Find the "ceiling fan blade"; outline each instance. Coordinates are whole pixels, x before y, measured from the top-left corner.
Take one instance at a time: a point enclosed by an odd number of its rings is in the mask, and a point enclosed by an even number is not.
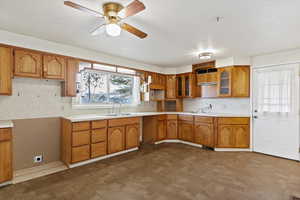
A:
[[[127,7],[121,10],[118,14],[119,17],[124,18],[135,15],[136,14],[142,11],[146,8],[144,4],[138,0],[134,0],[134,1],[130,3]]]
[[[126,23],[122,23],[121,26],[122,29],[125,30],[130,33],[133,34],[138,37],[142,39],[147,37],[147,34],[130,25]]]
[[[92,10],[88,8],[82,6],[73,2],[69,1],[64,1],[64,4],[71,7],[84,12],[91,14],[97,17],[104,17],[103,14],[97,11]]]
[[[91,30],[91,35],[94,36],[101,34],[105,32],[105,25],[107,24],[102,24],[96,28],[92,31]]]

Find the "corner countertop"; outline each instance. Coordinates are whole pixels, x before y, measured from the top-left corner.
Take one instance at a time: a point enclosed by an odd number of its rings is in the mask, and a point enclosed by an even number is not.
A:
[[[198,116],[211,117],[250,117],[250,114],[242,114],[234,113],[236,114],[230,113],[199,113],[179,112],[138,112],[136,113],[124,113],[120,115],[114,116],[107,115],[103,114],[96,114],[80,115],[66,116],[62,118],[64,118],[71,121],[72,122],[78,122],[85,121],[100,120],[111,119],[124,118],[137,117],[152,116],[165,114],[169,114],[188,115]]]
[[[13,122],[9,120],[4,120],[6,121],[0,121],[0,128],[12,128],[14,126]]]

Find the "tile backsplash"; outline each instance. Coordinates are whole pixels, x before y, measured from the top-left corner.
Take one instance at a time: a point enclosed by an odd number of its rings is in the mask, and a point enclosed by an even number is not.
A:
[[[72,109],[72,98],[68,97],[61,97],[61,84],[59,81],[53,80],[33,79],[27,78],[14,78],[13,83],[13,96],[0,96],[0,120],[24,119],[35,118],[56,117],[73,115],[80,114],[99,114],[108,113],[111,109],[89,109],[85,110],[81,109]],[[145,102],[138,106],[134,107],[122,108],[122,111],[127,112],[152,111],[156,111],[156,103],[150,102]]]
[[[212,105],[212,112],[218,113],[222,113],[243,114],[250,114],[251,109],[250,98],[211,98],[204,99],[200,98],[196,98],[194,99],[185,99],[184,102],[184,111],[197,111],[201,108],[206,107],[210,104]]]

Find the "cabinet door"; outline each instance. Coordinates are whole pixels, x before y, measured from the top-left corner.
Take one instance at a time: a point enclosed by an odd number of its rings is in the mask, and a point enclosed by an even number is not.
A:
[[[108,129],[108,152],[109,154],[119,152],[125,150],[125,127],[123,126],[119,127],[115,127],[111,128]]]
[[[12,178],[12,142],[10,141],[2,141],[4,142],[0,142],[0,183],[7,182],[5,181],[10,181]]]
[[[177,87],[176,85],[177,91],[177,97],[183,97],[184,96],[183,91],[183,78],[181,76],[177,76],[176,79],[176,83]]]
[[[17,76],[35,78],[41,78],[42,74],[42,56],[41,54],[29,51],[19,50],[15,50],[14,63],[14,75]]]
[[[93,158],[103,156],[107,154],[107,143],[105,142],[101,142],[99,143],[91,144],[91,158]]]
[[[65,78],[66,65],[66,61],[65,58],[57,56],[48,55],[44,55],[43,58],[43,77],[47,79],[53,79],[64,80]]]
[[[79,64],[78,60],[74,59],[69,59],[67,60],[66,73],[66,78],[65,82],[62,83],[62,96],[75,97],[77,93],[76,78],[78,71]]]
[[[232,95],[232,90],[231,86],[232,82],[232,68],[230,67],[226,67],[228,68],[222,68],[218,69],[218,82],[217,86],[218,90],[218,96],[221,97],[228,97]]]
[[[196,143],[209,147],[214,147],[214,129],[212,124],[198,123],[196,123],[195,126],[195,143]]]
[[[90,159],[90,145],[84,145],[86,146],[74,147],[72,149],[72,163],[74,163]]]
[[[166,98],[169,99],[176,99],[176,76],[174,75],[168,75],[166,79],[167,79],[166,82]]]
[[[166,120],[158,120],[157,125],[157,131],[158,129],[157,134],[157,138],[156,140],[158,141],[166,139],[167,135],[166,130]]]
[[[184,96],[186,97],[190,97],[191,95],[191,87],[190,89],[191,85],[191,80],[189,75],[185,75],[187,76],[184,76],[184,85],[185,83],[184,88]]]
[[[235,97],[249,97],[250,95],[250,67],[248,66],[241,66],[237,67],[234,67],[232,73],[232,80],[233,78],[232,87],[232,96]]]
[[[177,120],[167,120],[167,138],[170,139],[178,139],[178,124]]]
[[[13,62],[12,58],[13,58],[11,49],[6,47],[0,47],[0,94],[7,95],[11,95],[12,93],[12,70]]]
[[[193,122],[188,122],[183,121],[179,122],[179,127],[178,132],[179,130],[179,138],[185,141],[193,142],[194,141],[194,137]]]
[[[134,148],[139,146],[140,132],[140,127],[137,123],[136,125],[127,125],[126,128],[126,149],[129,149]]]
[[[220,148],[249,148],[249,125],[219,125],[218,130],[218,135],[217,142],[216,146]]]

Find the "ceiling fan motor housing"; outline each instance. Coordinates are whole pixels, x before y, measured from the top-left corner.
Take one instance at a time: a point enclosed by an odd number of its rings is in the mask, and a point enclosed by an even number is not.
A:
[[[124,8],[121,4],[113,2],[109,2],[111,3],[105,3],[103,6],[104,15],[109,18],[110,17],[116,17],[119,12]]]

